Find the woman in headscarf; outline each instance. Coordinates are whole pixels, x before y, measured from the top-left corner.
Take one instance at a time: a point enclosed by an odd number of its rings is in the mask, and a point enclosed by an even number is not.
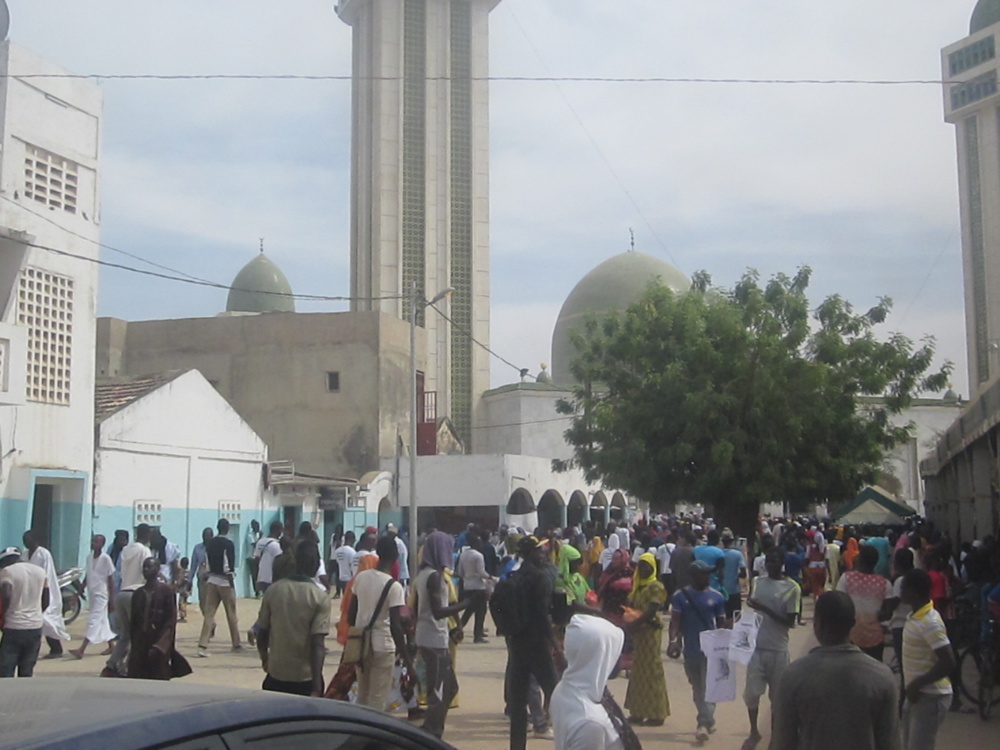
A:
[[[565,593],[569,604],[585,604],[587,595],[591,590],[587,581],[580,570],[583,560],[581,552],[572,545],[565,544],[560,551],[560,587]]]
[[[626,605],[633,586],[632,571],[628,557],[624,550],[612,546],[613,551],[611,562],[607,568],[601,575],[599,580],[598,595],[602,611],[614,617],[620,617]],[[612,535],[611,540],[618,538]]]
[[[586,553],[589,564],[589,568],[587,577],[591,588],[596,588],[598,579],[603,569],[601,563],[601,559],[605,548],[602,540],[600,536],[594,536],[591,541],[590,548]]]
[[[807,548],[805,577],[814,600],[824,591],[827,578],[826,542],[823,533],[817,530],[813,535],[812,539]]]
[[[629,723],[650,726],[661,726],[670,712],[662,658],[662,626],[658,614],[667,599],[666,589],[656,576],[657,566],[655,556],[649,551],[640,556],[635,573],[629,606],[643,613],[627,626],[632,638],[633,661],[624,706],[630,713]]]
[[[567,668],[553,693],[550,705],[556,750],[623,750],[623,745],[619,731],[603,702],[607,694],[606,685],[622,650],[624,638],[621,630],[605,620],[584,615],[574,615],[567,628],[565,647]]]
[[[844,570],[849,572],[854,570],[855,563],[860,551],[859,545],[857,539],[852,536],[847,541],[842,556],[844,566]]]

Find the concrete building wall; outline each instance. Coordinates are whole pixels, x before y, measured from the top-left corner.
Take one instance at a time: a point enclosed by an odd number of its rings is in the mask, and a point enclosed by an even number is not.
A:
[[[98,86],[80,79],[19,77],[38,74],[65,76],[63,69],[7,41],[0,45],[0,336],[0,545],[20,544],[22,532],[35,523],[46,535],[58,566],[77,565],[87,547],[83,510],[89,498],[93,447],[93,396],[97,269],[100,205],[99,181],[102,95]]]
[[[571,418],[559,414],[556,410],[557,401],[570,395],[568,391],[550,385],[531,383],[523,383],[500,387],[486,393],[482,401],[485,415],[483,430],[485,436],[481,450],[487,453],[514,454],[562,459],[572,458],[572,450],[564,438],[564,433],[571,423]]]
[[[113,371],[115,360],[121,361],[118,374],[141,375],[175,369],[198,368],[269,446],[272,460],[293,460],[297,473],[358,478],[379,466],[379,455],[393,455],[397,433],[407,434],[410,409],[409,366],[409,324],[376,312],[316,314],[276,313],[191,319],[131,322],[101,320],[98,361]],[[329,390],[328,373],[337,373],[337,391]],[[418,352],[422,351],[423,335],[418,336]]]
[[[258,519],[264,528],[279,512],[272,494],[263,492],[262,470],[267,458],[267,446],[198,371],[192,370],[174,379],[105,419],[99,426],[95,468],[94,504],[87,533],[102,533],[110,540],[116,528],[131,530],[142,521],[158,527],[169,540],[179,545],[184,555],[189,556],[204,527],[215,527],[219,518],[226,517],[235,525],[230,534],[237,546],[239,561],[246,557],[241,543],[251,519]]]

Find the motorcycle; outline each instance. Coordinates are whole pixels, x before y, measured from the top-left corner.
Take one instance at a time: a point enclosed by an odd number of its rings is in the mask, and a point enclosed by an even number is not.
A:
[[[83,568],[70,568],[58,574],[57,579],[60,589],[62,601],[62,611],[64,622],[67,626],[78,617],[81,611],[82,601],[86,598],[82,581],[84,574]]]

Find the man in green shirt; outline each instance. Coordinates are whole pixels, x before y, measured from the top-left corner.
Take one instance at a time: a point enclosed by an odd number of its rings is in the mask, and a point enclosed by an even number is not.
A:
[[[324,639],[329,631],[330,604],[325,592],[315,585],[313,579],[319,568],[318,546],[311,544],[301,544],[295,550],[296,574],[273,583],[264,593],[256,625],[258,650],[266,676],[262,686],[266,690],[302,695],[321,696],[324,690],[323,667],[325,656]]]

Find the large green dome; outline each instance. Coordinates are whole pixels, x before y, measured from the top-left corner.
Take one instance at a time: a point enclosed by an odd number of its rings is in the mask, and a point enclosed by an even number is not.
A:
[[[269,312],[295,312],[295,305],[291,287],[285,275],[268,257],[261,253],[242,268],[233,281],[227,300],[226,312],[260,313]]]
[[[982,30],[997,23],[1000,23],[1000,0],[979,0],[973,12],[970,24],[970,35]]]
[[[589,272],[573,289],[561,308],[555,327],[552,340],[552,363],[553,377],[556,383],[565,384],[573,382],[568,367],[576,355],[576,350],[571,341],[572,332],[581,328],[588,312],[599,316],[608,312],[624,310],[641,297],[651,282],[657,279],[663,284],[676,291],[688,291],[691,283],[687,276],[664,260],[630,250],[606,260]]]

